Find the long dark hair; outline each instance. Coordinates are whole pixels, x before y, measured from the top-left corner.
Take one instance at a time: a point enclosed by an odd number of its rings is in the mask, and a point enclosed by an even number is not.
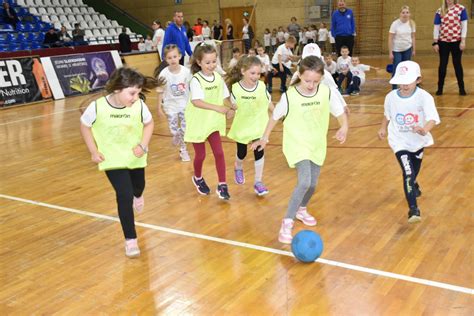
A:
[[[306,71],[314,71],[322,75],[324,75],[324,64],[320,58],[315,56],[309,56],[301,60],[298,70],[300,76],[301,75]],[[290,85],[294,86],[300,83],[302,81],[301,80],[298,76],[297,79]]]
[[[217,57],[217,52],[214,46],[205,44],[196,47],[194,52],[193,53],[191,64],[191,73],[194,74],[202,70],[198,63],[202,61],[204,55],[206,54],[210,54],[215,53]]]

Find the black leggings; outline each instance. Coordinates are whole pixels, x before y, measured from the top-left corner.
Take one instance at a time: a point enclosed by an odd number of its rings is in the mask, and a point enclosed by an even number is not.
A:
[[[105,172],[116,193],[116,199],[118,206],[118,210],[120,221],[124,235],[126,239],[133,239],[137,238],[135,229],[133,205],[133,197],[141,197],[145,187],[145,177],[144,168],[140,168],[138,169],[125,169],[109,170]]]
[[[404,150],[396,152],[395,154],[400,165],[402,170],[403,176],[403,183],[405,194],[406,199],[408,203],[410,209],[417,207],[416,194],[415,188],[417,184],[416,178],[421,168],[422,159],[423,155],[423,148],[415,152],[411,152]]]
[[[449,59],[449,54],[452,53],[452,60],[455,71],[456,79],[457,77],[458,86],[460,90],[464,90],[463,71],[462,62],[461,64],[462,52],[459,46],[461,41],[455,42],[447,42],[439,41],[439,52],[440,60],[438,72],[438,90],[441,91],[443,90],[446,74],[447,67]]]
[[[236,142],[237,148],[237,155],[238,159],[243,160],[244,160],[247,154],[247,144],[237,143]],[[254,155],[255,161],[257,161],[261,159],[264,155],[264,150],[259,151],[257,148],[255,151],[254,149]]]

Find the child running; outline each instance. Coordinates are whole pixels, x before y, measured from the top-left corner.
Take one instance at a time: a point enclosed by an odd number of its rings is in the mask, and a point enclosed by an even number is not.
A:
[[[408,214],[408,223],[415,223],[421,221],[421,213],[417,204],[417,197],[422,196],[417,179],[421,166],[424,148],[434,144],[433,138],[430,132],[434,126],[440,123],[440,119],[436,109],[433,97],[426,91],[416,86],[421,82],[421,73],[419,65],[412,61],[405,61],[398,64],[394,77],[390,80],[390,84],[399,85],[399,89],[390,91],[385,98],[384,110],[384,117],[378,135],[380,139],[386,138],[388,126],[388,142],[394,153],[402,169],[404,190],[409,209]]]
[[[128,68],[119,68],[113,72],[105,88],[108,95],[97,99],[88,106],[81,117],[81,133],[85,143],[91,155],[91,160],[98,165],[99,170],[104,171],[115,191],[120,221],[125,239],[125,253],[128,258],[137,258],[140,254],[134,220],[134,209],[138,212],[142,212],[144,205],[143,193],[145,186],[145,174],[144,169],[147,164],[148,145],[153,132],[154,124],[150,111],[143,101],[139,98],[139,94],[157,86],[156,80],[146,78],[138,72]]]
[[[324,72],[324,65],[320,58],[313,56],[308,56],[301,61],[298,72],[298,79],[281,98],[274,110],[262,138],[252,144],[253,151],[259,147],[263,150],[268,142],[271,131],[280,119],[284,117],[283,126],[283,152],[290,167],[297,169],[298,177],[298,182],[290,200],[286,215],[282,222],[278,240],[286,244],[290,244],[292,240],[292,232],[295,217],[306,225],[313,226],[317,223],[314,217],[307,212],[307,205],[315,190],[321,167],[325,160],[327,144],[327,136],[330,112],[337,118],[341,127],[336,133],[335,137],[341,144],[345,142],[348,130],[348,121],[344,109],[339,102],[330,102],[330,89],[321,82]]]
[[[249,57],[243,57],[236,66],[231,71],[228,77],[227,82],[231,89],[231,101],[237,105],[236,113],[230,130],[228,134],[228,138],[235,140],[237,145],[237,151],[234,172],[235,170],[235,182],[240,185],[245,183],[245,179],[243,171],[243,161],[247,154],[247,145],[261,138],[268,122],[268,109],[274,110],[270,94],[266,91],[265,84],[259,80],[262,66],[259,57]],[[263,196],[269,192],[267,188],[262,181],[264,165],[264,150],[254,150],[255,166],[255,172],[254,191],[259,196]],[[261,46],[259,49],[264,50]]]
[[[196,187],[198,192],[203,195],[207,195],[211,192],[202,175],[202,169],[204,160],[206,156],[205,142],[208,141],[213,151],[218,177],[218,184],[216,192],[220,199],[229,200],[230,198],[226,181],[226,171],[224,154],[221,140],[221,136],[225,136],[226,130],[226,116],[229,118],[234,115],[235,109],[229,99],[230,93],[221,76],[215,70],[217,66],[217,54],[216,50],[213,46],[204,44],[197,47],[194,52],[192,61],[191,72],[194,74],[190,82],[190,99],[185,112],[185,118],[187,125],[184,137],[184,141],[192,143],[195,151],[194,164],[194,175],[192,178],[193,183]],[[226,101],[231,107],[223,105]]]
[[[158,95],[158,115],[162,117],[166,116],[168,120],[169,129],[173,137],[173,144],[180,147],[180,157],[183,162],[191,161],[184,140],[184,133],[186,126],[184,114],[189,95],[189,83],[191,76],[189,69],[179,64],[181,56],[178,46],[170,44],[163,49],[164,57],[168,65],[160,71],[160,66],[155,71],[155,77],[160,78],[166,82],[166,85],[157,89]]]

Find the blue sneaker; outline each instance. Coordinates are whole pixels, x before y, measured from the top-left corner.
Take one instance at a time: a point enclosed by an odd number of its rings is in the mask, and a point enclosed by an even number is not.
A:
[[[196,187],[197,190],[199,194],[204,195],[209,195],[210,191],[210,189],[207,185],[204,179],[205,178],[197,179],[193,176],[192,179],[193,183]]]
[[[229,191],[228,193],[228,188],[227,184],[219,184],[217,187],[216,192],[220,199],[227,200],[231,199],[230,198]]]
[[[255,192],[258,196],[262,196],[268,194],[269,190],[267,188],[262,182],[256,182],[254,186],[254,190]]]
[[[236,184],[237,184],[241,185],[245,183],[245,178],[243,173],[243,169],[236,169],[234,170],[235,176],[235,180]]]

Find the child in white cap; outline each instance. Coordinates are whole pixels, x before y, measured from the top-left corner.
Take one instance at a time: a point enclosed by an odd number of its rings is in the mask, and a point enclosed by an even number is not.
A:
[[[398,85],[399,88],[388,93],[385,99],[384,110],[384,117],[377,135],[382,139],[387,136],[387,126],[388,128],[388,143],[394,152],[402,170],[405,196],[409,206],[408,223],[420,222],[421,214],[417,204],[417,197],[422,196],[417,179],[421,166],[424,148],[433,144],[433,138],[430,132],[433,127],[441,122],[436,109],[433,97],[426,91],[417,86],[421,81],[421,73],[419,65],[412,61],[405,61],[398,64],[394,77],[390,80],[390,84]]]

